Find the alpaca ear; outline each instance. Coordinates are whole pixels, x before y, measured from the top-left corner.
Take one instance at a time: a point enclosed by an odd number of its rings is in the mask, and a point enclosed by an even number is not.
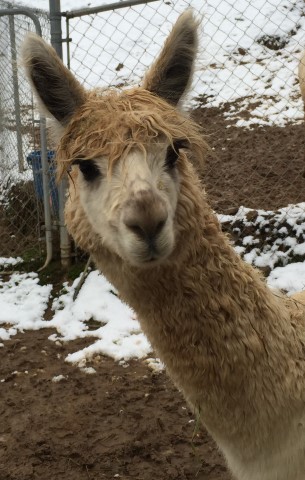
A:
[[[77,108],[83,104],[85,99],[85,90],[68,69],[65,67],[53,48],[50,46],[37,35],[33,34],[28,34],[23,44],[21,54],[28,78],[31,84],[39,104],[40,110],[48,117],[55,118],[62,126],[66,125]]]
[[[163,98],[175,106],[187,90],[191,82],[195,58],[196,56],[198,41],[198,23],[195,19],[192,10],[186,10],[178,19],[165,43],[161,53],[144,78],[143,87],[153,93]]]

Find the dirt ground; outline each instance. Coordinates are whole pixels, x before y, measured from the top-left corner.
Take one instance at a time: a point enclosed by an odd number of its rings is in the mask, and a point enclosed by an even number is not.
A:
[[[103,479],[176,480],[229,480],[230,476],[216,447],[203,428],[196,432],[196,422],[181,396],[164,373],[158,374],[152,372],[143,361],[131,361],[126,368],[103,356],[93,364],[97,374],[89,375],[66,363],[64,359],[68,353],[86,345],[84,340],[65,345],[58,345],[48,340],[49,330],[20,334],[4,344],[0,351],[0,480],[99,480]],[[256,208],[274,209],[305,200],[305,144],[304,125],[279,127],[255,127],[252,131],[228,127],[228,123],[216,109],[198,109],[193,115],[203,126],[214,155],[208,156],[203,176],[211,203],[218,212],[231,213],[241,205]],[[51,378],[63,374],[64,379],[56,383]]]
[[[83,340],[60,346],[46,339],[51,331],[39,331],[21,334],[6,343],[1,350],[0,379],[0,480],[90,480],[112,479],[169,480],[198,479],[229,480],[222,460],[212,442],[203,430],[196,434],[194,418],[187,408],[182,397],[175,389],[166,375],[153,373],[143,362],[131,361],[126,369],[104,356],[93,364],[97,374],[87,374],[64,362],[65,356],[74,349],[85,345]],[[62,375],[66,378],[56,383],[51,378]]]
[[[249,208],[276,209],[286,206],[290,203],[297,203],[305,201],[305,124],[295,125],[288,125],[284,128],[278,127],[262,127],[254,124],[252,129],[244,129],[235,127],[220,114],[228,109],[226,105],[222,111],[216,108],[206,109],[197,109],[194,113],[194,119],[200,123],[206,135],[206,139],[209,145],[213,150],[213,154],[207,156],[205,167],[202,176],[212,206],[220,213],[230,213],[242,205]]]

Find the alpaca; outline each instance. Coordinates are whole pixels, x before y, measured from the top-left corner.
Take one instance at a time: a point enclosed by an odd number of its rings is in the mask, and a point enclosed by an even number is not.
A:
[[[166,367],[168,374],[217,443],[234,478],[238,480],[305,480],[305,314],[302,302],[280,296],[269,289],[258,271],[242,261],[229,242],[208,203],[197,172],[203,161],[207,147],[198,127],[181,109],[182,100],[191,82],[198,41],[198,25],[192,11],[188,10],[179,17],[159,56],[145,75],[141,86],[119,91],[115,89],[86,91],[55,55],[54,50],[36,36],[30,34],[23,47],[23,57],[29,79],[42,111],[51,118],[58,141],[57,157],[59,177],[69,171],[70,188],[65,211],[68,229],[78,245],[91,254],[97,266],[118,290],[121,296],[136,312],[143,330]]]

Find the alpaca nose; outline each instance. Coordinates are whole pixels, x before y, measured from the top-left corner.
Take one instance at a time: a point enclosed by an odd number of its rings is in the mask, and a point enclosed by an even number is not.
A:
[[[136,197],[128,201],[125,208],[123,220],[127,228],[140,238],[151,244],[156,237],[160,234],[166,223],[168,217],[168,213],[165,204],[162,199],[156,196],[151,191],[141,191]]]
[[[166,222],[166,219],[162,220],[157,221],[159,222],[150,222],[150,224],[137,224],[132,222],[130,223],[125,221],[125,224],[128,228],[130,230],[139,237],[144,240],[148,242],[152,242],[162,230]]]

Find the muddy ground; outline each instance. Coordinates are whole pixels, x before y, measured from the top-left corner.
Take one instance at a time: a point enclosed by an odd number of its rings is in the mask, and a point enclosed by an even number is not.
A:
[[[202,126],[209,146],[213,148],[213,155],[208,155],[202,177],[212,206],[220,213],[228,213],[242,205],[251,208],[258,208],[274,210],[286,206],[290,203],[297,203],[305,201],[305,124],[293,125],[288,125],[284,128],[278,127],[263,127],[255,125],[250,129],[236,128],[220,114],[228,109],[226,105],[221,112],[217,108],[196,110],[193,116]]]
[[[58,345],[48,340],[49,330],[20,334],[4,344],[0,351],[0,480],[94,480],[109,479],[170,480],[230,480],[223,461],[216,447],[203,428],[196,432],[196,422],[181,396],[164,373],[154,374],[143,361],[132,361],[126,368],[103,356],[93,364],[97,374],[89,375],[66,363],[64,359],[68,353],[86,345],[84,340],[65,345]],[[274,209],[305,200],[305,125],[278,127],[256,127],[249,131],[231,127],[215,108],[207,111],[200,109],[193,114],[205,129],[210,146],[214,148],[213,155],[208,156],[203,175],[210,201],[218,212],[230,213],[242,205],[255,208]],[[56,383],[51,379],[61,374],[65,378]]]
[[[59,346],[47,339],[50,331],[27,332],[7,342],[1,350],[0,379],[0,480],[86,480],[117,479],[165,480],[202,479],[229,480],[222,460],[212,442],[203,430],[196,434],[196,422],[181,396],[164,373],[160,374],[153,373],[143,362],[131,361],[126,369],[104,356],[93,364],[97,374],[88,374],[64,362],[65,356],[78,346],[85,344],[81,341]],[[57,375],[64,375],[64,379],[58,382],[51,381]]]

